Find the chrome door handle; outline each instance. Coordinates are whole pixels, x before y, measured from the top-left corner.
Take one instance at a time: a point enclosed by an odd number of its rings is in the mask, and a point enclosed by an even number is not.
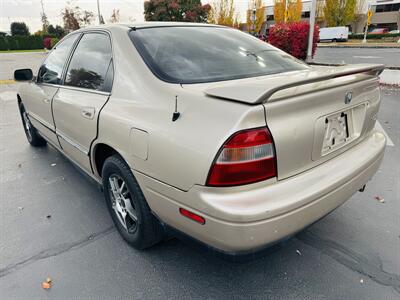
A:
[[[95,108],[93,107],[83,107],[81,110],[81,115],[85,118],[89,119],[93,119],[95,114]]]

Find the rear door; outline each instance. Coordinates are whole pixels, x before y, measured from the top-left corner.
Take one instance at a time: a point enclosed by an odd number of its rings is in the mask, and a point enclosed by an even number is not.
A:
[[[54,97],[53,104],[53,111],[57,136],[59,137],[60,144],[65,153],[73,160],[86,170],[92,172],[90,163],[89,152],[92,141],[97,137],[97,125],[99,113],[107,101],[110,95],[113,77],[113,73],[112,50],[110,36],[106,33],[97,31],[84,33],[75,49],[68,66],[66,72],[63,86],[61,86]]]
[[[56,137],[52,113],[51,104],[52,100],[58,89],[62,79],[62,71],[68,59],[68,57],[79,35],[75,33],[74,35],[68,36],[55,47],[44,61],[38,72],[36,82],[31,84],[30,93],[24,101],[25,108],[27,109],[31,121],[38,130],[47,138],[56,145],[58,145],[58,141]]]

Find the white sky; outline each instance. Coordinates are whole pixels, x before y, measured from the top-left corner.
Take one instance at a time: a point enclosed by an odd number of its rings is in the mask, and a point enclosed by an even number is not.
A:
[[[0,31],[9,31],[11,22],[15,21],[24,22],[28,25],[31,33],[33,33],[41,28],[40,14],[41,10],[40,0],[0,0]],[[113,8],[120,9],[121,22],[126,23],[139,22],[143,21],[143,0],[100,0],[100,11],[107,24],[113,9]],[[61,11],[67,4],[68,0],[43,0],[44,4],[44,8],[50,23],[54,25],[62,25],[61,15]],[[97,0],[72,0],[73,6],[78,6],[82,9],[91,11],[95,13],[96,17],[95,23],[97,24]],[[245,22],[247,9],[249,0],[234,0],[236,9],[240,14],[241,22]],[[202,0],[203,4],[211,2],[213,0]],[[271,0],[264,0],[265,4],[273,1]]]

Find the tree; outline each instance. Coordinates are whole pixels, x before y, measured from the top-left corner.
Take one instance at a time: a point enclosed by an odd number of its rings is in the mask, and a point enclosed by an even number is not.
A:
[[[203,23],[207,21],[208,13],[210,9],[210,4],[202,5],[201,0],[148,0],[144,2],[144,13],[146,21],[167,21],[190,22],[198,22]]]
[[[41,13],[41,15],[42,29],[43,33],[46,33],[48,29],[49,23],[47,16],[45,13]]]
[[[94,20],[94,16],[93,12],[85,10],[84,10],[82,14],[82,16],[79,20],[81,26],[86,26],[90,25],[93,21]]]
[[[284,0],[274,0],[274,20],[276,24],[284,23],[285,21],[285,11],[286,1]]]
[[[120,20],[120,13],[119,9],[113,9],[113,11],[110,18],[109,22],[112,23],[118,23]]]
[[[80,23],[79,21],[80,17],[80,13],[75,7],[75,11],[73,8],[65,7],[63,11],[61,12],[65,30],[68,32],[80,29]]]
[[[84,26],[90,25],[94,19],[94,15],[93,12],[85,10],[82,11],[80,7],[78,6],[71,6],[71,2],[67,2],[67,6],[63,9],[61,13],[64,24],[64,29],[69,32],[72,31],[76,30]]]
[[[49,26],[49,22],[46,13],[45,15],[43,0],[41,0],[40,3],[41,3],[42,11],[40,15],[41,15],[42,28],[42,32],[45,33],[47,32],[47,27]]]
[[[14,22],[10,24],[11,35],[14,36],[29,36],[30,34],[28,26],[23,22]]]
[[[209,12],[208,21],[210,23],[217,24],[232,27],[239,28],[239,20],[238,13],[236,13],[234,5],[233,0],[214,0],[211,5],[210,14]]]
[[[288,22],[297,22],[301,20],[302,10],[302,1],[300,0],[295,0],[293,1],[289,0],[288,11]]]
[[[56,27],[50,24],[48,27],[48,34],[53,35],[60,39],[62,37],[65,35],[65,31],[60,25],[56,25]]]
[[[280,23],[288,23],[297,22],[301,20],[302,8],[302,1],[300,0],[274,0],[274,17],[275,23],[279,24]],[[286,10],[286,4],[288,8],[286,13]]]
[[[249,8],[247,11],[247,27],[249,30],[253,28],[254,25],[254,32],[258,33],[259,32],[260,32],[262,26],[265,20],[265,11],[266,7],[263,4],[263,0],[255,0],[254,2],[256,11],[255,16],[256,18],[254,23],[251,17],[253,13],[253,9],[249,1]]]
[[[356,9],[357,0],[326,0],[324,8],[324,17],[328,27],[344,26],[354,20],[355,13]]]
[[[324,11],[325,1],[323,0],[317,0],[316,7],[316,21],[318,24],[322,24],[324,21]]]

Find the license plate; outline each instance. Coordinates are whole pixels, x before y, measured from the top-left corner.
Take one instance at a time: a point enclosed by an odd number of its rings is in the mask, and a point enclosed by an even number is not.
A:
[[[350,138],[349,133],[348,123],[348,119],[349,111],[339,113],[326,117],[325,122],[325,132],[322,150],[322,154],[329,152],[344,145]]]

